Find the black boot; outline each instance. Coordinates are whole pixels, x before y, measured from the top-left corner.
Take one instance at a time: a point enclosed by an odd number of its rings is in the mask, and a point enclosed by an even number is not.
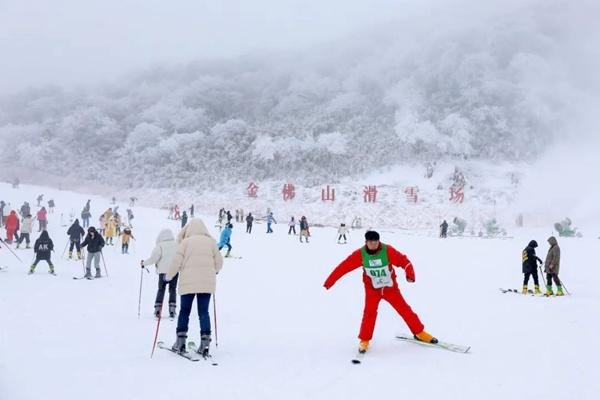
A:
[[[211,335],[209,334],[201,334],[201,338],[200,345],[197,350],[198,354],[202,355],[204,357],[208,357],[209,355],[209,348],[211,340]]]
[[[186,348],[187,332],[178,332],[176,341],[172,347],[172,350],[179,353],[183,353],[187,352]]]

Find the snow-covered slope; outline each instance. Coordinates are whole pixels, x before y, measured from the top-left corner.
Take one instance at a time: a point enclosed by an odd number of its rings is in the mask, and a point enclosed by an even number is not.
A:
[[[219,347],[212,349],[220,364],[193,363],[161,350],[149,359],[156,323],[152,316],[157,276],[143,273],[142,316],[137,318],[140,277],[139,260],[149,255],[158,231],[166,226],[176,231],[179,223],[167,219],[165,210],[135,207],[134,229],[136,240],[130,255],[121,255],[116,247],[103,250],[110,278],[91,281],[71,279],[82,274],[81,264],[60,258],[68,237],[59,217],[73,209],[78,213],[86,200],[91,197],[93,221],[110,205],[107,199],[44,188],[24,186],[17,190],[0,183],[0,197],[16,206],[26,200],[33,204],[39,192],[56,201],[58,209],[50,216],[49,231],[56,245],[54,258],[58,276],[48,275],[43,261],[31,277],[25,272],[32,257],[31,250],[17,250],[21,264],[4,248],[0,250],[0,320],[0,399],[166,399],[192,397],[215,399],[330,399],[334,398],[505,399],[509,398],[594,399],[600,387],[595,371],[600,352],[592,342],[600,333],[600,325],[596,318],[600,296],[594,285],[600,278],[600,272],[589,263],[598,245],[593,238],[559,239],[563,256],[561,276],[572,296],[545,298],[499,293],[498,287],[519,287],[522,279],[519,253],[531,238],[541,243],[537,253],[545,259],[549,228],[514,230],[514,240],[486,240],[470,238],[444,240],[399,230],[381,229],[382,240],[405,252],[415,264],[417,282],[411,285],[400,279],[401,291],[431,333],[444,340],[473,346],[470,354],[458,354],[395,341],[394,334],[409,331],[387,303],[381,303],[372,347],[362,365],[352,365],[363,304],[363,291],[359,270],[348,275],[328,292],[321,286],[332,268],[362,243],[363,231],[352,231],[348,245],[337,245],[335,229],[312,227],[310,244],[300,244],[296,236],[288,236],[285,224],[276,225],[274,235],[266,235],[264,224],[257,224],[252,235],[245,234],[242,224],[236,224],[232,238],[233,252],[243,258],[227,259],[218,279],[216,299]],[[170,344],[175,338],[175,322],[162,320],[159,337]],[[190,321],[190,338],[199,339],[195,310]],[[212,215],[204,217],[216,237]]]

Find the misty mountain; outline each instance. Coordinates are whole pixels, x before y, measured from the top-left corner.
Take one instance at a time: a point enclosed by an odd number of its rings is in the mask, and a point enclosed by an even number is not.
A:
[[[573,77],[574,60],[585,62],[587,55],[570,45],[579,40],[579,27],[564,22],[554,5],[525,7],[456,23],[451,16],[440,15],[424,20],[402,20],[355,34],[336,42],[294,52],[256,53],[235,59],[199,61],[189,65],[132,73],[113,84],[70,90],[53,87],[30,89],[0,100],[0,155],[5,166],[39,169],[55,175],[77,179],[88,179],[120,187],[175,187],[209,185],[258,179],[290,179],[308,184],[332,180],[391,164],[416,163],[439,159],[528,160],[543,152],[559,135],[568,130],[578,105],[588,93],[580,74]]]

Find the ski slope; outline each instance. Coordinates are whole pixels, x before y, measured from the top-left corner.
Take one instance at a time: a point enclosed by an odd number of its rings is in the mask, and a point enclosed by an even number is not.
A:
[[[167,220],[167,211],[136,206],[133,233],[136,239],[128,255],[120,255],[120,245],[103,249],[109,278],[89,281],[71,279],[82,274],[81,263],[60,258],[67,242],[66,227],[60,224],[61,212],[66,225],[71,208],[78,214],[89,197],[93,223],[111,203],[99,197],[23,185],[17,190],[2,182],[0,198],[10,201],[16,210],[26,199],[34,207],[38,193],[54,199],[58,208],[49,217],[49,233],[55,244],[53,258],[58,276],[49,275],[44,261],[31,276],[26,272],[33,255],[32,250],[14,250],[24,262],[20,263],[4,248],[0,249],[0,372],[0,400],[51,399],[162,399],[187,398],[222,399],[361,399],[372,398],[465,399],[596,399],[600,388],[596,367],[600,352],[593,342],[600,334],[598,317],[600,272],[590,260],[597,252],[599,242],[590,235],[579,239],[559,239],[562,251],[561,277],[572,296],[549,298],[500,293],[499,287],[521,288],[521,251],[531,238],[539,241],[538,256],[545,259],[549,229],[523,229],[512,232],[514,239],[449,238],[445,240],[388,229],[379,230],[383,240],[408,255],[416,269],[416,284],[399,279],[402,293],[432,334],[445,341],[472,346],[467,355],[396,341],[393,335],[409,331],[388,304],[381,302],[373,344],[361,365],[353,365],[363,302],[363,288],[359,269],[344,277],[329,292],[321,286],[332,269],[363,242],[363,231],[352,231],[347,245],[337,245],[335,229],[312,227],[310,244],[299,243],[297,236],[288,236],[285,216],[274,227],[275,233],[267,236],[265,224],[255,224],[253,234],[247,235],[243,224],[235,224],[231,251],[242,259],[226,259],[217,284],[218,349],[214,323],[212,350],[219,363],[216,367],[202,361],[195,364],[161,349],[150,358],[156,323],[152,315],[157,276],[143,272],[142,313],[137,317],[140,276],[139,260],[149,256],[160,228],[168,227],[178,232],[179,222]],[[162,320],[158,338],[170,344],[174,341],[176,321]],[[197,316],[193,309],[190,321],[190,339],[199,341]],[[203,217],[216,238],[215,215]],[[128,204],[119,204],[122,215]]]

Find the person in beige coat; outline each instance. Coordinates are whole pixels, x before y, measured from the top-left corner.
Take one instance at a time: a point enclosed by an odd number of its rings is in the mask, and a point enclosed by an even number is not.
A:
[[[553,295],[552,286],[552,279],[557,287],[557,291],[556,295],[561,296],[564,294],[561,282],[558,276],[559,272],[560,264],[560,248],[558,244],[557,240],[554,236],[548,237],[548,242],[550,245],[545,261],[544,266],[545,272],[547,275],[547,287],[546,295]]]
[[[181,353],[186,352],[186,345],[189,317],[194,299],[197,298],[197,306],[199,318],[201,341],[197,351],[206,358],[209,354],[209,347],[211,339],[211,327],[209,309],[211,294],[215,292],[216,284],[216,275],[222,267],[223,259],[219,251],[215,240],[210,235],[202,220],[194,218],[182,229],[178,236],[178,246],[165,279],[169,282],[175,275],[179,274],[179,280],[178,287],[181,298],[180,302],[181,308],[176,329],[177,339],[171,349]]]
[[[167,284],[169,287],[169,314],[170,318],[174,318],[176,313],[177,296],[176,289],[179,275],[175,275],[168,283],[165,279],[177,248],[173,232],[169,229],[162,229],[158,235],[156,240],[156,244],[149,259],[140,261],[142,268],[146,265],[155,265],[158,276],[158,291],[156,297],[154,314],[157,319],[161,316],[162,305],[164,300],[165,291]]]

